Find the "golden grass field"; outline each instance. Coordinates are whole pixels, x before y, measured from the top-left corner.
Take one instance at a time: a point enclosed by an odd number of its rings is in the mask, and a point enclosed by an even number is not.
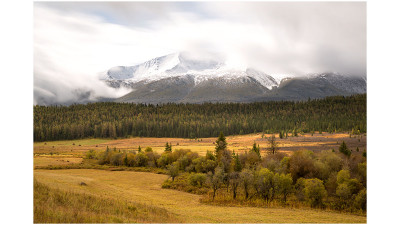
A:
[[[40,142],[34,143],[34,166],[56,165],[60,165],[62,161],[58,162],[41,158],[45,157],[49,158],[57,157],[61,160],[65,157],[64,161],[71,161],[70,158],[82,158],[87,151],[91,149],[98,151],[104,151],[106,147],[115,148],[122,150],[137,150],[139,145],[143,149],[147,147],[152,147],[154,151],[161,153],[164,151],[166,142],[172,143],[172,149],[189,149],[194,152],[198,152],[201,155],[205,155],[207,150],[214,151],[216,137],[210,138],[204,138],[196,140],[192,139],[174,138],[138,138],[116,139],[90,139],[62,141]],[[324,150],[338,149],[343,140],[351,150],[355,150],[357,146],[362,153],[366,148],[366,135],[351,136],[347,133],[338,133],[332,134],[326,133],[312,135],[310,134],[299,135],[299,137],[289,137],[286,139],[279,139],[278,134],[275,134],[280,151],[290,154],[294,151],[303,149],[319,151]],[[260,145],[262,153],[265,153],[268,146],[267,138],[272,135],[266,134],[264,139],[261,133],[256,134],[227,136],[228,148],[237,152],[247,151],[251,149],[254,142]]]
[[[40,217],[35,218],[35,223],[60,223],[79,222],[97,223],[101,222],[124,223],[366,223],[366,216],[305,208],[285,208],[275,207],[271,208],[249,207],[225,207],[200,203],[201,196],[175,190],[161,188],[162,184],[169,176],[159,174],[143,172],[83,169],[50,170],[34,169],[34,179],[40,184],[51,189],[50,193],[56,193],[57,198],[52,199],[35,199],[35,209],[41,212]],[[34,143],[34,167],[59,166],[67,166],[81,163],[86,152],[92,149],[96,151],[104,151],[107,147],[123,150],[137,150],[139,145],[143,148],[152,147],[155,152],[162,153],[166,142],[170,142],[174,149],[189,149],[204,156],[207,150],[214,151],[216,137],[197,140],[177,138],[139,138],[115,139],[92,139],[61,141],[43,142]],[[343,140],[351,150],[355,150],[357,146],[362,153],[366,148],[366,135],[352,136],[346,133],[331,134],[326,133],[312,135],[307,134],[280,140],[276,134],[280,151],[290,154],[294,151],[304,149],[315,151],[337,149]],[[261,148],[264,155],[268,146],[268,141],[260,133],[238,136],[227,136],[228,149],[238,152],[249,150],[255,141]],[[80,201],[80,199],[89,199],[101,208],[92,209]],[[58,202],[58,198],[72,198],[64,201],[74,203],[74,208]],[[136,208],[139,204],[143,210],[131,212],[125,208],[133,204]],[[80,186],[80,182],[85,182],[88,186]],[[76,219],[68,220],[71,216]]]
[[[106,198],[88,193],[78,193],[73,191],[63,190],[52,188],[47,185],[40,182],[34,179],[34,223],[170,223],[179,221],[173,214],[162,208],[121,199]]]
[[[161,188],[161,183],[169,177],[165,175],[143,172],[121,171],[89,170],[84,169],[70,170],[34,170],[34,178],[39,182],[53,188],[78,194],[89,194],[102,199],[107,199],[117,201],[128,201],[164,209],[174,218],[176,223],[288,223],[366,223],[366,217],[362,216],[321,210],[309,209],[271,208],[239,207],[226,207],[203,204],[199,201],[201,196],[179,191]],[[88,186],[81,186],[80,182],[85,182]],[[166,222],[171,222],[171,218],[165,221]]]

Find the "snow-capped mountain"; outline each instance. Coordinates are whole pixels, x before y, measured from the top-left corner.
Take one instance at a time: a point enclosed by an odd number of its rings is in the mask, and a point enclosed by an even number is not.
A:
[[[134,66],[119,66],[109,69],[106,73],[105,80],[115,85],[119,83],[120,85],[131,86],[139,82],[147,83],[161,80],[166,78],[181,77],[188,75],[194,76],[195,86],[210,79],[219,78],[228,82],[236,81],[242,78],[252,78],[258,81],[262,85],[268,89],[271,89],[279,85],[277,81],[271,76],[259,71],[252,69],[240,70],[227,67],[223,61],[218,59],[200,59],[191,57],[189,53],[176,53],[156,58]]]
[[[131,88],[132,92],[115,100],[122,102],[162,103],[169,102],[191,102],[195,103],[206,102],[244,102],[278,100],[302,100],[310,98],[320,98],[335,95],[346,95],[362,93],[366,93],[366,78],[347,76],[336,73],[328,73],[312,74],[304,76],[272,75],[250,68],[245,69],[229,68],[222,57],[195,57],[190,53],[183,52],[171,54],[153,59],[137,65],[129,66],[120,66],[114,67],[102,74],[102,78],[109,86],[117,88],[122,86]]]
[[[350,93],[365,93],[366,91],[366,78],[364,77],[352,77],[348,75],[346,76],[339,73],[334,72],[332,73],[310,74],[306,77],[311,80],[314,79],[319,79],[324,80],[335,87]]]

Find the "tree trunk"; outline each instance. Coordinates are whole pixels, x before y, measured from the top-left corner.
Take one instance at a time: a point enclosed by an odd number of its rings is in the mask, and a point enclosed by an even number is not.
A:
[[[213,200],[214,202],[216,191],[216,189],[213,189]]]

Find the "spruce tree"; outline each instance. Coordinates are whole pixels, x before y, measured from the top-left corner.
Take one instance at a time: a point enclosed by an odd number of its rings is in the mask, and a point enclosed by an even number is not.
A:
[[[172,152],[172,150],[171,143],[170,145],[167,141],[165,147],[165,152]]]
[[[347,148],[347,146],[344,141],[343,141],[339,148],[339,151],[345,155],[349,157],[351,155],[351,151]]]
[[[227,146],[226,138],[225,137],[222,131],[221,131],[219,136],[216,142],[215,153],[217,157],[218,157],[218,156],[222,151],[226,150]]]
[[[233,170],[236,172],[240,172],[242,169],[242,165],[239,159],[239,155],[237,153],[233,155],[234,160],[233,161]]]
[[[251,150],[251,151],[255,152],[258,156],[260,159],[261,157],[260,152],[260,148],[258,144],[258,148],[255,141]]]

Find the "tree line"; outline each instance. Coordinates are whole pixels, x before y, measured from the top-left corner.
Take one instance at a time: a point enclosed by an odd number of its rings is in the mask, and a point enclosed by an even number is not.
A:
[[[34,106],[34,141],[66,140],[88,138],[149,137],[169,137],[192,138],[215,137],[222,131],[227,135],[235,135],[252,133],[256,132],[275,133],[281,132],[288,133],[324,131],[328,132],[353,131],[366,133],[366,94],[344,97],[340,96],[300,102],[287,101],[244,103],[224,103],[182,104],[169,103],[160,105],[104,102],[100,103],[80,104],[68,106]]]
[[[208,151],[205,156],[200,156],[195,152],[182,149],[172,149],[172,145],[166,143],[165,150],[162,154],[155,153],[150,147],[127,152],[108,148],[103,152],[88,151],[87,158],[97,159],[98,164],[107,164],[116,166],[139,167],[151,167],[165,169],[170,176],[171,180],[165,182],[163,187],[170,188],[177,182],[176,177],[186,177],[179,185],[187,186],[191,190],[197,188],[206,190],[209,194],[211,201],[220,197],[242,202],[258,200],[266,203],[281,202],[285,204],[288,200],[308,204],[312,207],[331,208],[336,210],[357,211],[366,211],[366,155],[359,152],[349,150],[343,141],[339,151],[324,151],[316,153],[306,150],[296,151],[290,156],[280,153],[274,139],[271,138],[267,154],[261,154],[258,145],[254,143],[253,148],[248,152],[235,153],[229,150],[225,137],[222,132],[215,143],[215,152]],[[349,152],[343,151],[345,147]]]

